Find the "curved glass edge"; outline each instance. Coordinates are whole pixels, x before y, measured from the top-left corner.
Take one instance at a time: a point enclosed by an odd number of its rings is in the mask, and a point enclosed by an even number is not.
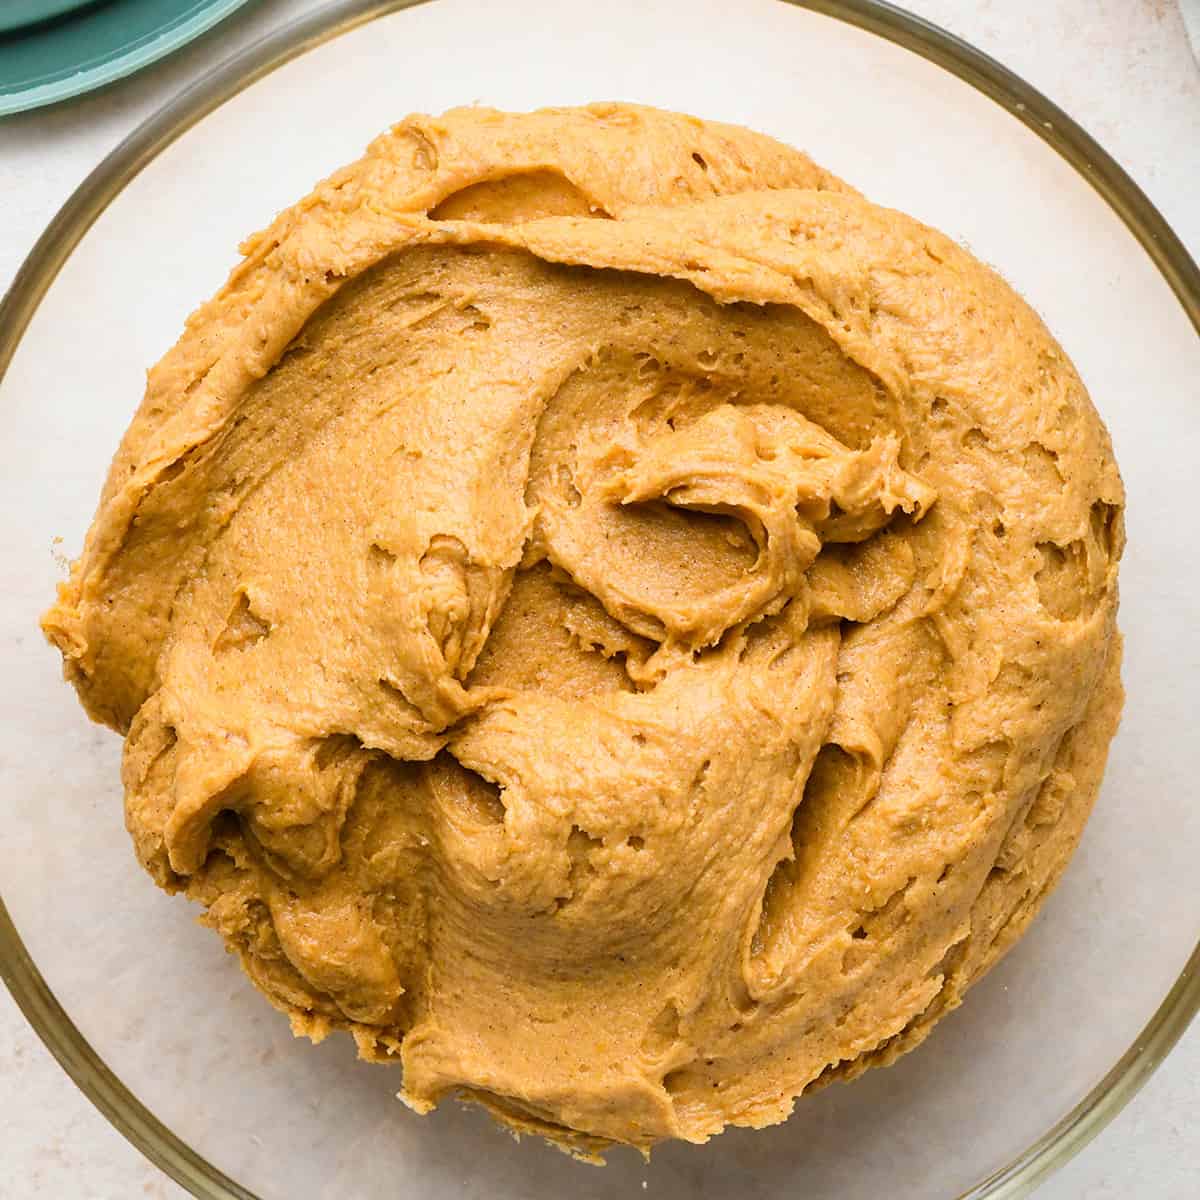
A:
[[[1183,307],[1195,329],[1200,333],[1200,269],[1172,228],[1134,180],[1085,129],[1047,97],[996,60],[955,35],[884,0],[782,0],[787,3],[826,15],[871,32],[920,55],[970,84],[1024,124],[1076,169],[1113,209],[1150,256]]]
[[[4,903],[0,898],[0,975],[19,1007],[57,1061],[114,1128],[163,1171],[202,1200],[257,1200],[253,1195],[202,1158],[142,1105],[106,1066],[61,1007],[24,948]]]
[[[956,1200],[1020,1200],[1088,1145],[1141,1089],[1185,1031],[1200,1008],[1200,944],[1193,951],[1178,979],[1131,1047],[1079,1104],[1009,1165],[993,1174]]]
[[[0,381],[35,310],[72,250],[116,195],[159,153],[217,107],[285,63],[359,25],[428,0],[336,0],[246,48],[163,107],[119,144],[79,186],[33,247],[0,303]],[[1088,133],[1054,103],[1001,64],[954,35],[883,0],[781,0],[855,26],[907,48],[969,83],[1021,121],[1077,170],[1120,217],[1156,265],[1200,335],[1200,269],[1169,225],[1138,185]],[[199,1200],[259,1200],[196,1153],[148,1111],[100,1059],[59,1004],[27,952],[0,897],[0,975],[37,1034],[81,1090],[127,1140]],[[1132,1046],[1082,1101],[1015,1160],[959,1196],[955,1200],[1020,1200],[1088,1144],[1136,1094],[1181,1036],[1200,1007],[1200,947],[1198,943],[1178,979]]]
[[[0,116],[11,115],[54,104],[103,88],[138,71],[171,54],[203,35],[246,4],[248,0],[220,0],[208,7],[159,32],[150,42],[118,54],[106,62],[91,68],[86,67],[69,76],[16,92],[0,94]]]

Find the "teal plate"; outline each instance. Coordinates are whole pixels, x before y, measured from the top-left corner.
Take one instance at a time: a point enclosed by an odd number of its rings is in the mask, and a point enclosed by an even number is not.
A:
[[[201,35],[248,0],[108,0],[66,15],[57,20],[0,35],[0,115],[42,106],[96,89],[139,70]]]
[[[6,0],[0,7],[0,31],[6,32],[10,30],[48,20],[61,15],[71,9],[84,7],[90,0]]]

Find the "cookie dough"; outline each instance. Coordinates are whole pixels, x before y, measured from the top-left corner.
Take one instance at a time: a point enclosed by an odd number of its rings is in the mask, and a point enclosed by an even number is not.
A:
[[[402,1063],[403,1099],[422,1112],[454,1092],[581,1155],[783,1121],[801,1092],[910,1050],[1022,932],[1066,864],[1094,798],[1120,706],[1116,617],[1123,492],[1107,435],[1073,367],[1035,314],[997,275],[938,232],[869,202],[798,152],[743,129],[611,103],[517,115],[476,108],[406,119],[242,247],[244,259],[157,366],[113,464],[82,553],[44,624],[88,713],[124,734],[127,820],[139,858],[160,886],[198,901],[259,989],[312,1039],[348,1029],[365,1059]]]

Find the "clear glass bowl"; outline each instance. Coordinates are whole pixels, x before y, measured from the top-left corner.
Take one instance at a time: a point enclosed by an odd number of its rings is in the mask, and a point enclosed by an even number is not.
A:
[[[1019,1196],[1089,1139],[1119,1109],[1169,1049],[1197,1007],[1195,860],[1200,849],[1200,811],[1193,794],[1200,749],[1190,725],[1200,699],[1200,637],[1189,529],[1195,464],[1199,459],[1200,273],[1161,218],[1122,171],[1067,117],[993,61],[927,24],[869,0],[656,3],[526,0],[518,7],[445,0],[419,5],[337,3],[255,47],[178,99],[106,160],[60,213],[23,268],[0,312],[0,507],[7,684],[1,696],[0,969],[27,1016],[72,1076],[121,1131],[198,1197],[245,1198],[626,1195],[693,1197],[811,1195],[830,1200]],[[299,1044],[184,904],[158,893],[135,864],[121,820],[118,738],[88,725],[35,626],[68,552],[77,552],[110,454],[141,393],[144,369],[173,342],[187,312],[221,283],[237,243],[402,114],[478,100],[511,109],[606,98],[632,99],[751,125],[802,147],[872,196],[941,227],[996,264],[1042,313],[1077,364],[1112,432],[1129,491],[1129,545],[1122,576],[1128,705],[1099,804],[1066,877],[1027,936],[921,1049],[889,1069],[801,1100],[792,1121],[764,1132],[730,1131],[705,1147],[664,1145],[649,1162],[618,1152],[604,1172],[580,1165],[535,1142],[518,1145],[479,1114],[452,1105],[421,1119],[395,1101],[395,1072],[356,1063],[348,1039]]]

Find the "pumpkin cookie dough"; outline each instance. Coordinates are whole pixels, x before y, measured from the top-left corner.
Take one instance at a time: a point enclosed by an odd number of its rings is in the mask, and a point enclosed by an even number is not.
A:
[[[1116,613],[1123,491],[1107,435],[1074,369],[1035,314],[991,271],[937,231],[867,201],[800,153],[748,131],[640,107],[598,105],[525,114],[468,109],[408,118],[242,247],[245,258],[158,365],[114,461],[85,548],[44,623],[89,714],[124,734],[127,820],[139,858],[160,886],[198,901],[254,982],[303,1035],[348,1029],[365,1059],[402,1063],[403,1099],[422,1112],[454,1092],[581,1155],[783,1121],[803,1090],[888,1062],[917,1044],[1019,935],[1061,873],[1094,798],[1120,706]]]

